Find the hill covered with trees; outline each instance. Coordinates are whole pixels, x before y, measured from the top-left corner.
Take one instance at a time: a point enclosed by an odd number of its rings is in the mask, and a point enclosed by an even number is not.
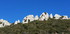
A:
[[[0,29],[0,34],[70,34],[70,20],[68,19],[69,20],[65,19],[67,20],[57,19],[48,19],[47,21],[43,20],[45,21],[37,21],[39,20],[34,21],[24,24],[20,23],[15,25],[13,23],[12,25],[1,28]]]

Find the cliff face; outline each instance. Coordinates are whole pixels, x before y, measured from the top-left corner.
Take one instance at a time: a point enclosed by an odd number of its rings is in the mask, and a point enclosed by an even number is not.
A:
[[[70,20],[65,19],[67,20],[55,19],[49,19],[46,21],[37,21],[39,20],[34,21],[24,24],[20,23],[16,24],[17,25],[12,24],[9,26],[3,27],[5,28],[0,28],[0,34],[58,34],[56,33],[60,34],[64,34],[62,33],[66,34],[70,34]]]

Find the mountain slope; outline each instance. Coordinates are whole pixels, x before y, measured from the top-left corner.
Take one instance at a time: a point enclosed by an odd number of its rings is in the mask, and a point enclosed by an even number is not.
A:
[[[63,20],[57,19],[59,20],[53,19],[49,19],[46,21],[37,21],[39,20],[31,22],[24,24],[20,23],[15,25],[13,24],[9,26],[3,27],[5,28],[0,28],[0,34],[56,34],[56,33],[60,34],[65,33],[65,34],[69,34],[70,30],[70,20]]]

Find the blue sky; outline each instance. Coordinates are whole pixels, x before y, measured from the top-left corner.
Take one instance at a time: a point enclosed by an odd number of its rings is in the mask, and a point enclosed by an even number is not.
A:
[[[25,16],[33,14],[34,15],[39,15],[43,12],[48,12],[49,14],[52,13],[53,15],[57,13],[57,14],[64,15],[68,15],[70,18],[70,0],[0,0],[0,19],[4,19],[7,20],[12,23],[16,20],[18,20],[18,19],[22,21]]]

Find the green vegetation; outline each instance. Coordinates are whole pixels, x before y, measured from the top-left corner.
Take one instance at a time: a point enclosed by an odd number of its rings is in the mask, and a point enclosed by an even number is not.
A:
[[[65,20],[57,19],[59,20],[54,19],[50,19],[47,21],[36,21],[30,22],[26,24],[19,23],[19,24],[14,25],[12,24],[11,26],[7,26],[3,28],[0,28],[0,34],[70,34],[70,20]]]

